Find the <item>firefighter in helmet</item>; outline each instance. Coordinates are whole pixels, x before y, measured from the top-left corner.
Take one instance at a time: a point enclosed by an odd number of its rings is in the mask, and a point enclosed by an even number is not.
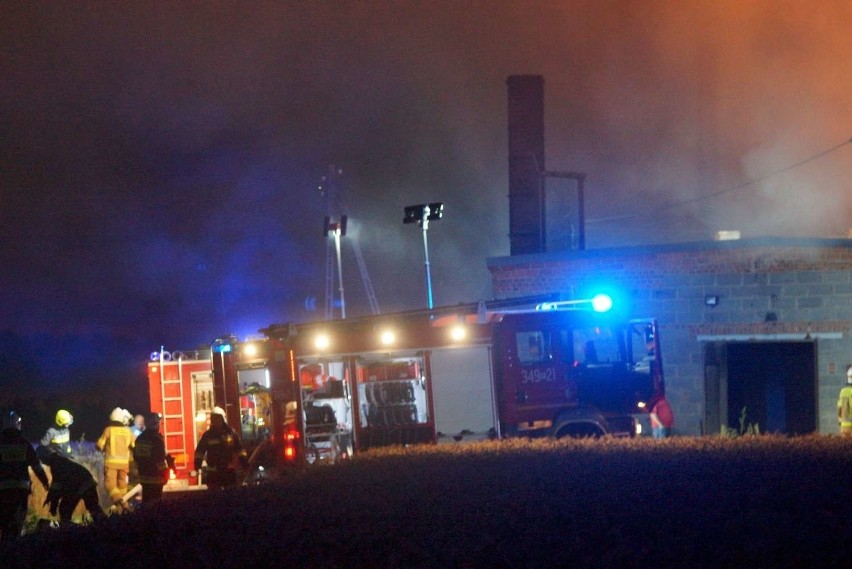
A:
[[[159,425],[161,421],[160,413],[154,413],[148,416],[145,429],[136,439],[132,453],[139,472],[139,478],[142,488],[142,501],[146,503],[158,500],[162,497],[163,487],[169,477],[169,457],[166,453],[164,437],[159,431]]]
[[[109,422],[96,444],[97,448],[104,453],[104,485],[112,503],[114,511],[122,511],[127,509],[123,498],[128,489],[128,475],[132,449],[134,444],[134,437],[128,425],[132,417],[129,412],[116,406],[110,414]]]
[[[3,429],[0,433],[0,539],[7,541],[21,535],[27,509],[31,483],[29,472],[30,467],[47,491],[49,485],[48,478],[31,444],[21,434],[21,419],[13,410],[3,414]]]
[[[846,369],[846,385],[840,391],[837,404],[837,410],[841,436],[848,437],[852,437],[852,364]]]
[[[246,473],[248,465],[247,453],[243,447],[240,438],[227,423],[225,412],[221,407],[214,407],[210,417],[210,428],[201,437],[195,451],[194,468],[199,471],[206,459],[207,473],[206,483],[209,489],[220,489],[237,486],[237,468]]]
[[[70,442],[70,432],[69,428],[73,423],[73,417],[70,412],[64,409],[57,410],[55,418],[55,426],[48,428],[40,441],[40,446],[50,446],[55,450],[70,458],[72,454]]]

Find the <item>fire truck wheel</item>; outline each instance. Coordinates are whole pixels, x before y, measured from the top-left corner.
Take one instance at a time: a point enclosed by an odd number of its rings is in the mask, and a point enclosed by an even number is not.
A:
[[[394,411],[393,407],[385,407],[383,413],[386,426],[391,427],[396,427],[396,416],[394,415]]]
[[[377,385],[373,382],[365,384],[365,392],[368,402],[373,405],[377,403],[376,389]]]
[[[368,405],[367,417],[367,421],[369,426],[379,426],[379,418],[377,406],[373,402]]]
[[[600,438],[604,433],[596,425],[589,423],[580,422],[576,423],[569,423],[558,430],[556,438],[570,437],[571,438]]]

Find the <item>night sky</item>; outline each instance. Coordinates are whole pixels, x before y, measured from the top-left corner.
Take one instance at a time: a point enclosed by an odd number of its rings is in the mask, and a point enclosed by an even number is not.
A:
[[[664,1],[380,2],[89,3],[9,1],[0,8],[0,241],[0,386],[64,391],[99,381],[139,385],[149,351],[194,347],[230,331],[244,337],[271,323],[323,318],[327,240],[321,233],[327,204],[318,188],[331,163],[342,168],[339,187],[351,225],[343,243],[348,315],[368,314],[368,305],[348,240],[359,240],[383,312],[426,306],[422,237],[416,226],[402,224],[403,206],[443,200],[446,217],[430,226],[429,239],[436,306],[491,297],[486,257],[508,255],[506,77],[534,73],[545,77],[546,168],[587,173],[587,247],[712,239],[716,230],[737,229],[745,235],[847,236],[852,215],[852,4],[847,0]],[[306,311],[306,300],[314,297],[318,311]]]

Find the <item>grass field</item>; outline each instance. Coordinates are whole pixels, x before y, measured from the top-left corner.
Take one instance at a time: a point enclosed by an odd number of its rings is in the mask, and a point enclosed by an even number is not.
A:
[[[722,437],[624,440],[510,441],[386,450],[363,454],[349,464],[285,476],[260,486],[170,498],[154,506],[92,526],[35,533],[2,552],[1,564],[13,559],[16,567],[334,567],[486,567],[490,568],[587,567],[616,568],[645,567],[766,567],[852,567],[852,441],[820,436],[794,438],[760,436],[728,439]]]

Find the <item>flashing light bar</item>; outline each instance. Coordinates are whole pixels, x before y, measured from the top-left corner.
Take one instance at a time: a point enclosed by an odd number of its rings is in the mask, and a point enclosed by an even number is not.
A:
[[[217,353],[227,353],[231,352],[233,348],[231,344],[221,344],[217,345],[212,345],[212,352]]]
[[[598,294],[590,299],[564,301],[546,302],[536,305],[535,309],[539,311],[564,310],[577,310],[584,309],[590,306],[596,312],[601,313],[609,311],[613,306],[613,302],[611,297],[605,294]]]

